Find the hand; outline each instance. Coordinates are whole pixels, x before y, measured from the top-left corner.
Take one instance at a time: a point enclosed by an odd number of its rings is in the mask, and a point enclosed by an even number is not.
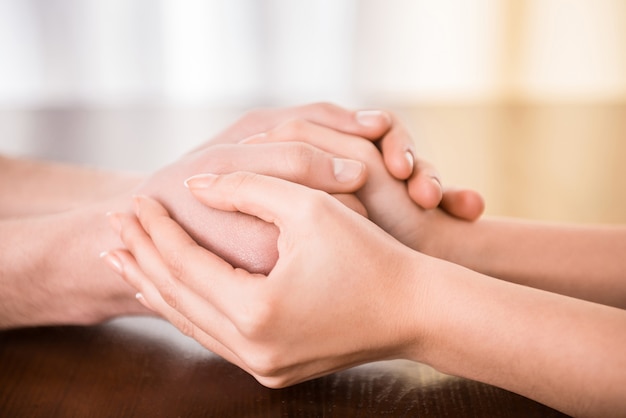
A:
[[[225,144],[211,146],[188,155],[174,164],[159,171],[146,182],[136,189],[135,193],[149,195],[159,200],[198,243],[215,252],[233,265],[254,272],[268,273],[277,260],[276,243],[278,233],[274,226],[247,215],[239,213],[227,213],[204,206],[195,199],[184,186],[184,180],[192,175],[205,172],[222,173],[243,170],[274,176],[294,181],[335,194],[343,202],[361,214],[366,213],[361,203],[352,193],[362,186],[366,178],[365,166],[357,161],[341,159],[305,143],[280,143],[249,145]]]
[[[190,180],[188,184],[198,200],[213,208],[225,211],[241,211],[274,224],[280,229],[278,244],[279,260],[268,276],[253,274],[233,267],[209,251],[197,245],[157,202],[148,198],[137,198],[137,216],[116,214],[111,223],[121,230],[121,238],[128,249],[108,252],[105,260],[139,291],[143,303],[169,320],[183,332],[201,342],[204,346],[243,368],[266,386],[280,387],[370,361],[408,356],[419,344],[421,334],[413,319],[427,300],[427,280],[413,280],[419,271],[420,255],[403,246],[371,222],[340,204],[326,193],[271,177],[239,172],[223,176],[204,175]]]
[[[328,103],[316,103],[297,107],[272,109],[262,109],[251,111],[216,137],[203,145],[199,149],[219,143],[234,143],[246,139],[254,141],[263,140],[265,132],[279,128],[284,132],[286,127],[297,137],[300,124],[312,124],[331,129],[341,133],[361,137],[376,143],[382,152],[385,165],[395,179],[406,180],[411,198],[421,207],[427,209],[439,207],[448,213],[458,218],[473,221],[479,218],[485,208],[481,195],[472,190],[442,187],[440,177],[436,169],[430,163],[416,157],[413,141],[406,128],[393,113],[379,110],[361,110],[353,111]]]
[[[445,252],[445,243],[439,243],[441,228],[448,227],[442,225],[458,221],[439,210],[426,210],[416,204],[409,194],[406,183],[393,177],[386,168],[380,153],[375,144],[356,136],[343,133],[302,120],[292,120],[246,142],[246,144],[277,143],[292,143],[298,141],[313,145],[333,154],[364,162],[367,167],[368,175],[367,182],[356,194],[366,208],[369,218],[401,242],[414,249],[431,255],[440,256]],[[426,184],[427,182],[423,175],[415,180]],[[478,199],[482,202],[479,195],[471,191]]]
[[[386,167],[395,178],[401,180],[406,180],[409,194],[414,201],[423,208],[428,209],[439,207],[449,214],[464,220],[475,221],[481,216],[484,210],[484,202],[482,196],[477,192],[473,190],[442,186],[440,175],[434,166],[426,161],[419,159],[415,161],[414,167],[411,171],[401,157],[405,151],[407,160],[415,159],[416,155],[411,137],[407,129],[392,112],[386,113],[391,121],[391,128],[380,141],[379,146],[382,152]]]

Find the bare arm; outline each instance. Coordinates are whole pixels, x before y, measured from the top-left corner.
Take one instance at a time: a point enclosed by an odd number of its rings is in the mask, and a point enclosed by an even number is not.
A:
[[[491,219],[485,218],[473,223],[461,222],[439,213],[433,213],[432,228],[431,239],[423,242],[424,252],[465,266],[488,275],[516,283],[626,309],[626,226],[585,226],[534,222],[511,219]]]
[[[19,216],[26,216],[58,212],[74,208],[108,198],[131,189],[137,185],[142,177],[134,173],[106,170],[47,161],[40,161],[16,158],[0,155],[0,218]]]
[[[0,220],[0,319],[0,328],[8,328],[38,325],[63,324],[90,324],[102,321],[116,315],[144,312],[134,300],[132,289],[101,268],[97,254],[102,245],[119,246],[119,239],[109,231],[104,215],[108,207],[112,206],[124,211],[126,205],[112,202],[102,202],[105,206],[94,205],[75,210],[46,215]]]
[[[425,362],[441,371],[505,388],[575,416],[625,416],[626,361],[626,311],[490,278],[454,265],[432,260],[427,263],[429,271],[435,271],[437,277],[430,282],[429,294],[431,313],[426,315],[427,343],[419,346],[424,352],[414,354],[414,359]]]

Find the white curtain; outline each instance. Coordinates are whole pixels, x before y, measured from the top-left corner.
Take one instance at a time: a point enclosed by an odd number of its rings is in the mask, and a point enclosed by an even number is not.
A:
[[[329,100],[346,104],[371,102],[389,105],[422,102],[567,99],[618,100],[626,99],[626,2],[617,0],[347,0],[0,0],[0,107],[33,106],[172,105],[247,106]]]

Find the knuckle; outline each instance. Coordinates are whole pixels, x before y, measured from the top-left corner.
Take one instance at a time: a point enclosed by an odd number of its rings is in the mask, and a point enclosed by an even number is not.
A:
[[[185,262],[180,252],[172,252],[167,260],[168,268],[173,278],[177,280],[181,280],[184,279],[186,273],[185,266]]]
[[[307,219],[320,219],[319,216],[323,216],[326,211],[328,207],[329,201],[329,196],[327,193],[320,190],[313,189],[309,191],[306,199],[301,199],[299,202],[300,207],[298,209],[303,216]]]
[[[271,328],[274,308],[268,303],[256,303],[251,306],[249,306],[239,312],[237,318],[233,319],[242,336],[251,341],[258,341],[267,337]]]
[[[284,167],[286,167],[294,180],[300,182],[308,177],[308,175],[314,167],[314,163],[318,154],[316,150],[315,150],[309,145],[301,143],[297,143],[292,146],[287,147],[284,157]]]
[[[276,135],[284,140],[296,140],[303,137],[303,133],[306,129],[309,123],[303,119],[299,118],[293,118],[288,120],[274,130]]]
[[[271,387],[280,387],[280,384],[286,380],[284,376],[281,374],[281,370],[285,369],[284,360],[282,360],[285,356],[279,353],[279,351],[271,348],[266,347],[262,348],[256,347],[256,349],[252,350],[245,360],[246,365],[250,371],[255,377],[259,381],[266,386]]]

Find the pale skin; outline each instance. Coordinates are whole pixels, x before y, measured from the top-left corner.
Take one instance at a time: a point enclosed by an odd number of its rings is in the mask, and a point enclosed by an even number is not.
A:
[[[246,172],[194,176],[186,182],[193,196],[206,206],[226,211],[247,213],[275,226],[280,232],[278,240],[278,262],[268,274],[251,273],[231,265],[192,240],[159,203],[147,197],[136,197],[136,216],[121,213],[110,216],[114,230],[119,232],[126,249],[110,250],[103,258],[141,295],[138,300],[213,351],[247,371],[268,387],[281,387],[370,361],[403,358],[426,363],[443,372],[485,382],[523,395],[574,416],[626,416],[626,310],[625,227],[550,225],[503,219],[481,219],[472,223],[461,221],[438,210],[425,211],[410,201],[405,184],[385,175],[382,159],[353,145],[343,150],[344,142],[326,143],[307,133],[316,132],[315,126],[300,130],[301,138],[345,156],[353,152],[368,168],[369,180],[357,194],[374,223],[344,206],[326,193],[279,179]],[[258,140],[280,143],[283,133],[279,127]]]
[[[337,135],[368,138],[388,150],[385,160],[396,177],[407,179],[420,205],[433,208],[439,204],[458,216],[473,220],[482,210],[482,200],[475,192],[443,190],[432,177],[437,175],[431,165],[413,157],[413,145],[407,133],[386,111],[352,111],[328,104],[321,103],[285,109],[269,109],[250,112],[217,136],[172,164],[150,175],[109,171],[64,164],[0,157],[0,251],[0,329],[36,325],[63,324],[93,324],[115,316],[148,313],[134,298],[134,291],[101,263],[97,256],[102,249],[121,245],[119,238],[110,229],[104,215],[109,211],[130,211],[131,196],[138,193],[152,195],[180,214],[177,218],[182,223],[200,213],[203,221],[187,229],[198,237],[207,236],[205,243],[234,264],[253,270],[268,271],[276,260],[276,231],[246,215],[230,215],[207,208],[197,202],[184,188],[183,180],[190,175],[203,170],[215,171],[249,170],[300,182],[332,193],[355,210],[363,210],[363,206],[351,194],[366,182],[367,172],[360,162],[347,162],[335,155],[303,143],[257,145],[253,148],[235,143],[257,133],[271,130],[282,124],[296,125],[301,122],[315,124]],[[469,205],[462,200],[470,195]],[[222,231],[210,236],[208,231]],[[342,162],[339,172],[335,166]]]

